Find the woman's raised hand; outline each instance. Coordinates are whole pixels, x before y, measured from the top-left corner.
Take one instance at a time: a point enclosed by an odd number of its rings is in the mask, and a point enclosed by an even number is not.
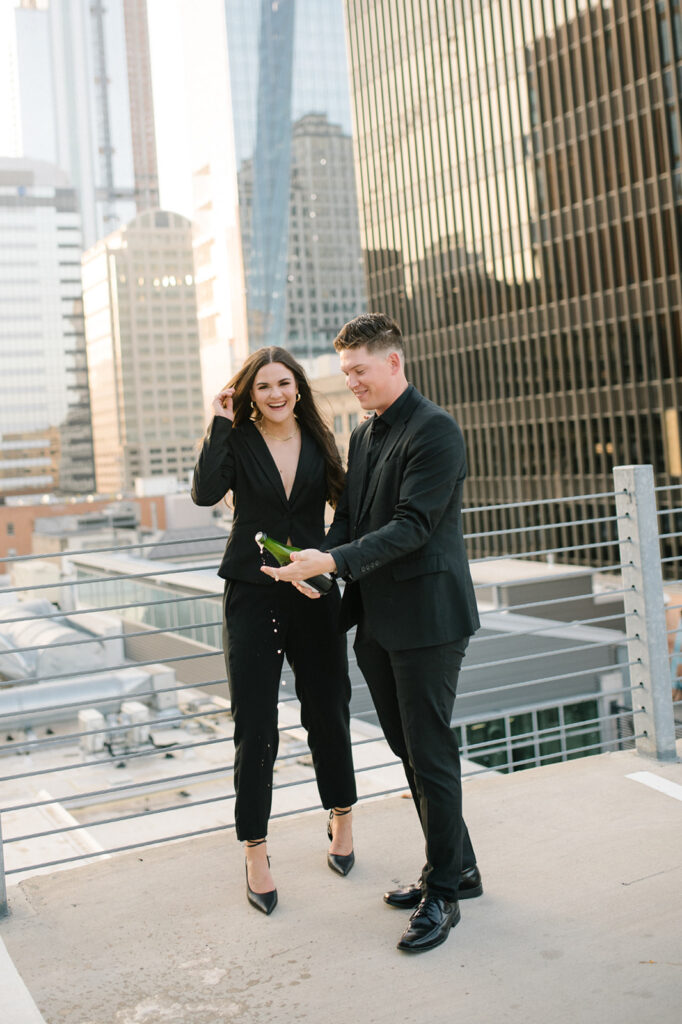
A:
[[[234,416],[233,401],[234,388],[227,387],[223,389],[214,397],[212,405],[214,415],[219,416],[233,420]]]

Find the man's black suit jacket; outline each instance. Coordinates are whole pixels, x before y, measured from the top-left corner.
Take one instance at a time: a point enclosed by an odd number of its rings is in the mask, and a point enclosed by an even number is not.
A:
[[[257,531],[262,531],[285,544],[289,538],[294,546],[319,548],[324,540],[324,521],[327,490],[325,462],[321,451],[308,433],[302,430],[301,451],[292,490],[287,499],[279,472],[260,432],[250,420],[235,428],[227,417],[215,416],[206,435],[194,473],[192,495],[195,504],[205,506],[216,505],[229,490],[233,492],[234,508],[233,525],[218,574],[223,578],[274,586],[274,581],[260,571],[261,560],[254,538]]]
[[[347,484],[323,548],[338,557],[337,564],[347,580],[342,607],[342,626],[346,629],[358,621],[360,610],[359,593],[368,632],[387,650],[401,650],[443,644],[472,635],[479,626],[477,606],[462,533],[461,512],[463,482],[467,473],[463,435],[453,418],[411,386],[398,416],[386,437],[381,456],[362,494],[367,465],[371,420],[358,425],[350,438]]]

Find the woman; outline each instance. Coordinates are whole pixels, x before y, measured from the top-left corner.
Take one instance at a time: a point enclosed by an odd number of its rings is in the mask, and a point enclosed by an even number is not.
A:
[[[328,866],[345,876],[354,864],[350,808],[356,798],[349,730],[350,683],[348,678],[346,642],[337,625],[340,598],[337,585],[322,599],[312,602],[291,586],[279,586],[260,571],[261,560],[254,538],[258,530],[298,547],[318,547],[323,540],[325,502],[335,504],[343,487],[344,476],[333,436],[322,421],[302,367],[281,347],[256,350],[213,402],[214,418],[206,434],[194,475],[192,497],[197,505],[212,506],[232,491],[235,517],[219,572],[226,581],[224,597],[224,647],[234,724],[236,819],[237,836],[246,846],[247,899],[268,915],[278,900],[266,848],[267,827],[271,806],[273,767],[278,747],[277,702],[284,655],[292,667],[323,806],[330,810]]]

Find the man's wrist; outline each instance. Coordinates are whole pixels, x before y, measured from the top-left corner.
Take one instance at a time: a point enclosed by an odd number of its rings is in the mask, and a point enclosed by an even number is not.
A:
[[[331,574],[338,578],[345,578],[348,573],[348,566],[342,555],[341,555],[336,548],[333,555],[331,552],[327,552],[334,563],[335,568]]]

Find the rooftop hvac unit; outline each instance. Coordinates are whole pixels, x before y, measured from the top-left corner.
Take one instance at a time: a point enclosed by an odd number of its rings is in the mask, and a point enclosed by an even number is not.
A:
[[[150,719],[149,710],[145,705],[137,701],[124,701],[121,705],[121,724],[126,724],[126,719],[130,723],[130,727],[124,734],[129,745],[136,746],[149,741],[150,729],[149,723]]]
[[[90,708],[79,711],[78,718],[78,732],[92,732],[96,730],[102,730],[106,727],[105,718],[99,710]],[[83,753],[97,753],[103,751],[106,734],[102,731],[98,731],[91,735],[84,735],[80,737],[80,748]]]

